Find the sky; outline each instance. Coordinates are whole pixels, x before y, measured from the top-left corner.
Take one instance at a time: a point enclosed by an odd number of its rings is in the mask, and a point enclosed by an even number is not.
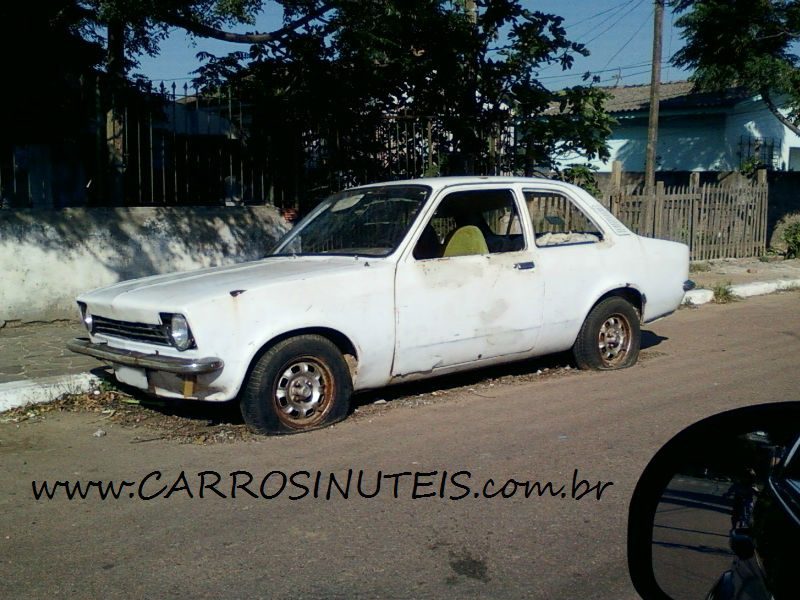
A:
[[[553,90],[581,83],[583,74],[590,71],[601,78],[600,86],[649,84],[652,53],[653,25],[653,0],[523,0],[522,4],[531,9],[562,15],[569,38],[585,44],[592,54],[588,57],[576,57],[574,68],[565,72],[557,66],[549,67],[538,73],[542,82]],[[142,73],[157,84],[162,80],[169,86],[173,81],[179,86],[192,81],[192,72],[202,64],[196,57],[197,53],[203,51],[222,55],[248,47],[244,45],[191,37],[181,30],[176,28],[162,44],[160,53],[157,57],[139,56],[140,66],[135,72]],[[662,81],[685,80],[689,74],[670,65],[667,61],[681,46],[680,32],[673,25],[674,15],[666,9],[664,19]],[[254,28],[259,31],[273,31],[282,25],[282,12],[279,5],[268,1]],[[243,27],[239,31],[253,30],[253,27]]]

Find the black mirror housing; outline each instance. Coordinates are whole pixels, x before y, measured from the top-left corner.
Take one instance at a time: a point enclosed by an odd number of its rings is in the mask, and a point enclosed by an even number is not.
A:
[[[764,598],[787,599],[786,589],[796,590],[794,583],[786,581],[786,574],[794,572],[797,557],[784,556],[788,541],[795,549],[800,547],[800,513],[779,491],[795,485],[784,481],[786,472],[797,472],[800,461],[800,401],[759,405],[733,410],[707,418],[681,431],[656,454],[645,469],[633,493],[628,516],[628,566],[633,585],[642,598],[658,600],[697,597],[724,598],[735,597],[737,586],[747,582],[749,594],[752,588],[763,586]],[[787,458],[792,458],[792,469],[784,469]],[[750,570],[742,576],[742,565]],[[763,597],[756,593],[748,598]]]

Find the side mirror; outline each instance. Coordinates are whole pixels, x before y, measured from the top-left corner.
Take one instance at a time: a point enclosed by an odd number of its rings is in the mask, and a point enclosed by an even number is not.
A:
[[[631,578],[638,593],[645,599],[718,599],[737,598],[782,600],[799,597],[794,571],[800,557],[800,401],[752,406],[723,413],[701,421],[679,433],[652,458],[636,486],[630,506],[628,525],[628,561]]]

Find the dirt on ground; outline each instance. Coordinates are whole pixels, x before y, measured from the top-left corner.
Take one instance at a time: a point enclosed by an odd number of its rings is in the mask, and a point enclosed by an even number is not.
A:
[[[732,259],[722,259],[692,262],[690,266],[690,278],[701,288],[711,289],[718,285],[733,285],[782,279],[800,279],[800,259],[792,259],[786,260],[779,256],[771,257]]]
[[[142,431],[135,438],[137,444],[161,439],[190,444],[212,444],[261,439],[260,435],[251,432],[243,422],[237,402],[212,403],[154,398],[133,389],[116,385],[111,374],[98,389],[83,394],[67,394],[50,403],[26,406],[0,414],[0,423],[39,422],[58,412],[93,413],[101,417],[96,436],[106,435],[102,425],[104,419],[111,424]],[[462,396],[482,396],[496,386],[520,385],[543,378],[564,377],[576,371],[570,353],[562,353],[544,357],[375,390],[357,394],[351,400],[351,412],[346,419],[355,421],[373,418],[402,407],[416,407],[437,403]],[[742,260],[732,263],[721,261],[708,262],[709,269],[693,273],[692,278],[701,280],[728,275],[734,271],[738,278],[750,274],[747,269],[758,268],[763,273],[763,264],[753,258],[753,263],[762,267],[748,267]],[[647,330],[642,331],[642,362],[662,355],[656,348],[661,338]],[[770,273],[786,272],[800,278],[800,260],[776,262]],[[696,310],[698,307],[684,306],[679,310]]]
[[[102,422],[142,431],[134,438],[137,444],[164,439],[191,444],[212,444],[261,439],[261,436],[250,431],[243,421],[237,402],[210,403],[154,398],[130,389],[124,389],[109,381],[104,383],[97,389],[82,394],[65,394],[54,402],[17,408],[0,414],[0,423],[33,423],[44,420],[55,413],[64,412],[97,414],[101,418],[94,436],[105,436]],[[565,376],[574,371],[569,353],[552,356],[413,383],[357,394],[352,398],[350,420],[371,419],[388,411],[404,407],[416,407],[437,403],[463,395],[482,396],[496,386],[520,385],[535,380]],[[659,354],[654,349],[642,353],[639,360],[647,360]]]

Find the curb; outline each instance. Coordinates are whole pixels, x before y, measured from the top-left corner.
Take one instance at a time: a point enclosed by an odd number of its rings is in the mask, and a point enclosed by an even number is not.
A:
[[[99,385],[102,379],[91,373],[82,373],[75,375],[49,377],[32,380],[23,380],[0,384],[0,412],[32,404],[51,402],[66,393],[79,393],[89,391]]]
[[[782,279],[764,282],[754,282],[729,286],[732,294],[733,295],[740,298],[745,298],[753,296],[765,295],[780,291],[800,288],[800,279]],[[690,291],[685,294],[682,304],[686,305],[697,306],[711,302],[714,298],[714,291],[707,289],[696,289]]]

